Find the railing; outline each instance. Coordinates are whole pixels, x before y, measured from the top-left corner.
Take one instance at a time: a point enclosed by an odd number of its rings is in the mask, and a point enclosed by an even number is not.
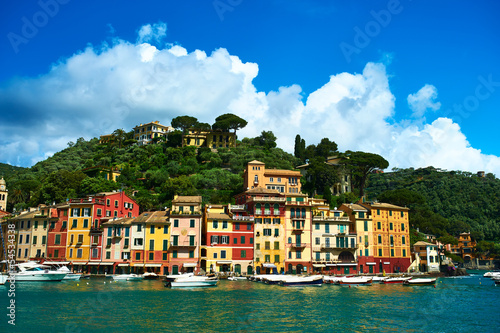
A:
[[[291,219],[298,219],[302,220],[306,218],[306,216],[299,215],[298,215],[291,216]]]
[[[105,201],[101,199],[94,198],[90,198],[90,201],[89,198],[77,198],[75,199],[70,199],[69,202],[72,203],[82,203],[89,204],[93,203],[103,205],[105,205]]]
[[[282,197],[264,197],[257,196],[249,198],[249,201],[256,201],[273,202],[285,202],[286,200],[286,198]]]
[[[313,221],[315,221],[338,222],[336,221],[346,222],[350,223],[351,221],[347,218],[349,217],[331,217],[317,216],[313,216]]]
[[[306,243],[288,243],[288,246],[294,248],[302,248],[306,247]]]
[[[197,246],[197,242],[190,243],[192,242],[188,241],[183,241],[185,242],[180,242],[176,244],[173,242],[170,243],[170,246],[173,247],[195,247]]]
[[[254,217],[252,216],[234,216],[233,215],[232,220],[245,221],[254,221]]]
[[[231,205],[231,210],[245,210],[245,205]]]
[[[286,205],[303,206],[311,206],[311,203],[306,201],[286,201]]]
[[[321,244],[321,248],[324,249],[357,249],[359,245],[357,244],[354,245],[354,248],[352,245],[342,246],[338,246],[335,244]]]
[[[201,215],[201,212],[199,211],[192,211],[194,212],[188,211],[171,211],[170,213],[171,217],[173,215]]]
[[[101,232],[101,234],[103,230],[99,227],[91,227],[90,230],[90,232]]]

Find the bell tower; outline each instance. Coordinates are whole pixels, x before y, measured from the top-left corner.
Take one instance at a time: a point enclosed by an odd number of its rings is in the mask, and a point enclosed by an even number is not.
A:
[[[6,187],[6,183],[3,177],[0,180],[0,210],[2,210],[6,211],[7,209],[7,203],[8,191]]]

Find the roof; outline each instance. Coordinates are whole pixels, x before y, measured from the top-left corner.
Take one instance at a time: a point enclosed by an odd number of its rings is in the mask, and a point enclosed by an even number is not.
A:
[[[434,244],[422,241],[419,241],[415,243],[414,246],[436,246],[436,244]]]
[[[179,203],[201,203],[202,201],[202,197],[200,196],[178,196],[171,202],[176,204]]]
[[[393,209],[404,210],[408,210],[410,209],[406,207],[402,207],[386,203],[373,203],[369,204],[371,207],[372,208],[380,208]]]
[[[134,220],[130,222],[137,223],[168,223],[169,221],[169,216],[168,211],[151,211],[147,212],[144,212],[137,217],[133,219]]]
[[[250,164],[257,164],[264,165],[266,164],[257,160],[253,160],[253,161],[247,163]]]
[[[35,215],[41,213],[37,210],[29,212],[23,213],[22,213],[19,215],[12,218],[14,220],[20,220],[25,219],[34,218]]]
[[[207,218],[210,219],[231,219],[231,218],[228,214],[222,213],[207,213]]]
[[[354,211],[363,211],[365,212],[369,210],[365,207],[361,205],[357,204],[343,204],[340,206],[345,206]]]
[[[110,220],[101,224],[104,226],[113,225],[130,225],[134,219],[135,218],[118,218],[116,219]]]
[[[278,169],[266,169],[265,171],[265,175],[287,175],[300,177],[302,176],[300,172],[301,171],[297,171]]]
[[[247,194],[278,194],[279,196],[280,192],[277,190],[269,189],[261,187],[255,187],[257,188],[250,189],[245,192]]]

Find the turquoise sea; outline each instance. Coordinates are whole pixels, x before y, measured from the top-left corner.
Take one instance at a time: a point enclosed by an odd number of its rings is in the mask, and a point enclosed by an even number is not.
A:
[[[500,332],[500,287],[478,273],[467,277],[451,278],[440,278],[435,288],[431,286],[374,285],[362,287],[344,287],[332,285],[299,288],[275,286],[245,281],[221,281],[216,288],[194,289],[172,289],[164,287],[161,281],[115,282],[102,278],[93,278],[89,280],[39,283],[17,283],[15,294],[15,326],[8,325],[8,287],[0,286],[1,303],[0,332],[234,332],[329,332],[333,331],[352,332]]]

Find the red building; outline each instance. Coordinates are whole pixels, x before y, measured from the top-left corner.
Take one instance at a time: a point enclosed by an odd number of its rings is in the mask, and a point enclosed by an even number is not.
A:
[[[58,218],[53,220],[49,227],[47,241],[47,254],[48,260],[62,262],[66,261],[67,232],[68,224],[68,216],[69,204],[60,204],[50,208],[50,214],[51,218]]]

